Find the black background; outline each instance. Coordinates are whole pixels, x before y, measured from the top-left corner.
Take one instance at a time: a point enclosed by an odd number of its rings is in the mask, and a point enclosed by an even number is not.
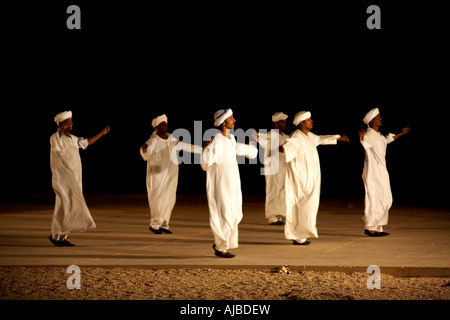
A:
[[[289,115],[287,134],[295,129],[292,123],[295,113],[302,110],[311,110],[315,134],[347,134],[351,143],[318,147],[322,169],[322,197],[363,200],[364,190],[361,177],[365,152],[359,142],[358,130],[365,128],[362,119],[368,110],[379,106],[383,120],[382,133],[399,133],[404,126],[411,126],[412,132],[388,146],[387,161],[395,203],[447,207],[448,155],[446,136],[448,99],[448,36],[443,9],[433,3],[346,1],[315,2],[307,5],[275,2],[156,2],[89,2],[85,1],[42,3],[38,2],[20,2],[3,7],[2,29],[3,73],[1,119],[1,171],[2,199],[24,201],[32,194],[52,193],[49,138],[58,129],[52,118],[61,111],[72,110],[74,125],[72,134],[89,138],[107,125],[111,125],[111,131],[88,149],[80,150],[83,166],[83,187],[85,193],[145,193],[146,164],[139,155],[139,148],[152,134],[151,120],[164,112],[169,118],[169,132],[182,127],[194,134],[194,121],[202,121],[203,131],[213,127],[213,112],[226,107],[233,108],[237,128],[271,129],[271,114],[282,111]],[[206,176],[199,165],[180,164],[178,194],[200,195],[205,193]],[[240,164],[243,194],[264,195],[264,177],[260,175],[261,165]],[[75,3],[81,8],[81,30],[70,30],[66,27],[67,7]],[[368,30],[366,7],[376,3],[381,9],[381,30]]]

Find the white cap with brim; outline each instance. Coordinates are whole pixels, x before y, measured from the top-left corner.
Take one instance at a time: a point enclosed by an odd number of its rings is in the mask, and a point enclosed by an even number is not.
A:
[[[301,122],[307,119],[311,118],[311,113],[308,111],[301,111],[297,113],[296,114],[294,118],[293,124],[296,126],[298,126],[300,123]]]
[[[161,122],[165,122],[168,123],[168,119],[166,115],[164,114],[162,115],[161,115],[152,120],[152,124],[153,128],[156,128]]]
[[[375,108],[366,113],[365,117],[363,118],[363,122],[367,125],[369,125],[370,121],[374,118],[379,114],[379,109],[377,108]]]
[[[59,113],[55,116],[54,120],[58,125],[65,120],[72,118],[72,111],[66,111]]]
[[[214,124],[216,127],[221,125],[226,119],[232,115],[233,115],[233,111],[230,109],[220,109],[222,110],[218,110],[214,115]]]
[[[287,115],[282,112],[278,112],[273,115],[272,116],[272,122],[277,122],[281,120],[286,120],[288,117],[288,115]]]

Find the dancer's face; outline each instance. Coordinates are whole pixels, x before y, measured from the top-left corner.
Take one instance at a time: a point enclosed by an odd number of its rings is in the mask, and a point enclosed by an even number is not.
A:
[[[307,119],[301,122],[301,128],[306,130],[308,131],[312,130],[313,126],[313,120],[310,118]]]
[[[236,120],[234,118],[232,114],[231,116],[226,119],[225,118],[224,124],[223,124],[226,129],[234,129]]]
[[[370,126],[373,127],[380,127],[382,124],[382,119],[379,113],[377,116],[370,121]]]
[[[60,128],[61,128],[63,132],[67,133],[73,129],[73,122],[72,118],[68,118],[60,123]]]
[[[162,122],[157,126],[154,128],[156,129],[158,133],[165,134],[166,134],[168,130],[168,126],[167,122],[164,121]]]
[[[278,129],[281,133],[282,132],[286,129],[286,120],[280,120],[276,122],[274,126],[274,129]]]

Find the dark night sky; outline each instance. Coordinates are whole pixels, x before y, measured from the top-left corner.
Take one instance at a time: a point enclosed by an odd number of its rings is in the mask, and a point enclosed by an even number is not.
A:
[[[382,133],[398,133],[402,127],[411,126],[412,132],[388,146],[387,161],[395,201],[411,204],[446,205],[448,173],[446,156],[448,143],[444,143],[444,129],[447,124],[448,86],[439,75],[448,73],[448,49],[444,49],[446,38],[439,10],[431,5],[412,6],[379,2],[382,13],[382,30],[367,30],[366,25],[368,1],[342,4],[334,2],[298,6],[256,3],[251,5],[217,3],[156,5],[144,6],[128,2],[106,3],[95,5],[80,1],[82,30],[68,30],[65,25],[67,6],[72,3],[17,5],[8,10],[3,47],[6,51],[1,119],[2,147],[2,187],[5,199],[19,199],[23,196],[36,193],[52,193],[49,157],[49,137],[58,129],[52,118],[60,111],[73,110],[74,135],[87,137],[94,135],[106,124],[111,124],[111,132],[86,150],[81,150],[85,193],[145,193],[146,164],[139,155],[139,147],[152,133],[151,120],[163,112],[169,117],[169,131],[184,127],[193,134],[194,121],[202,121],[204,131],[212,127],[215,110],[228,107],[233,109],[238,128],[270,129],[272,113],[283,111],[289,115],[287,133],[294,131],[292,123],[295,112],[302,110],[311,110],[316,134],[347,134],[351,143],[318,147],[322,166],[322,195],[326,197],[363,199],[364,191],[361,177],[364,155],[357,131],[365,127],[362,121],[365,112],[379,106],[383,120]],[[178,192],[182,194],[204,194],[206,176],[199,166],[181,164]],[[259,175],[260,165],[243,164],[241,168],[242,189],[245,194],[264,194],[264,177]]]

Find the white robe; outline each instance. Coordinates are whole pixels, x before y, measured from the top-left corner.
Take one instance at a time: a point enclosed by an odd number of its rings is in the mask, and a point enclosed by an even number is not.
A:
[[[85,201],[82,190],[82,166],[79,152],[79,148],[86,149],[88,145],[88,140],[84,138],[79,138],[73,135],[69,137],[65,135],[60,136],[57,132],[50,137],[51,148],[50,157],[50,163],[52,174],[52,186],[56,196],[55,205],[51,229],[52,235],[55,240],[64,239],[69,233],[76,232],[83,232],[96,227],[96,225],[90,213]]]
[[[285,152],[287,165],[286,176],[286,214],[285,235],[286,239],[303,241],[310,237],[318,237],[316,225],[316,219],[319,206],[321,181],[321,174],[319,156],[317,149],[317,145],[337,144],[337,140],[341,135],[329,135],[319,136],[309,132],[307,136],[299,130],[295,130],[283,145]]]
[[[366,229],[377,231],[382,231],[382,226],[388,224],[388,213],[393,201],[390,185],[389,175],[387,170],[385,157],[388,144],[394,141],[394,134],[389,134],[385,137],[373,129],[369,127],[364,136],[360,141],[365,150],[365,156],[364,167],[362,177],[365,189],[365,214],[363,217]]]
[[[172,211],[175,205],[178,180],[178,166],[177,151],[181,150],[190,152],[201,153],[203,149],[199,146],[193,145],[181,142],[174,138],[172,134],[168,134],[168,139],[163,139],[157,135],[155,131],[151,136],[146,143],[148,147],[145,153],[140,148],[140,153],[142,157],[147,163],[146,183],[150,210],[151,215],[150,220],[150,226],[155,229],[164,228],[169,230],[169,223]]]
[[[238,247],[238,225],[243,217],[242,206],[242,196],[239,169],[236,157],[239,155],[249,158],[256,158],[258,150],[255,146],[237,143],[233,135],[227,138],[220,133],[215,135],[211,144],[203,150],[202,161],[202,169],[207,172],[206,190],[210,215],[210,224],[214,238],[216,249],[223,252]]]
[[[270,223],[278,221],[280,216],[285,217],[286,213],[285,185],[286,167],[285,154],[279,152],[278,147],[284,143],[289,136],[277,130],[272,130],[266,134],[259,133],[258,138],[258,142],[265,151],[264,155],[265,177],[266,186],[265,187],[266,194],[265,205],[265,216]]]

